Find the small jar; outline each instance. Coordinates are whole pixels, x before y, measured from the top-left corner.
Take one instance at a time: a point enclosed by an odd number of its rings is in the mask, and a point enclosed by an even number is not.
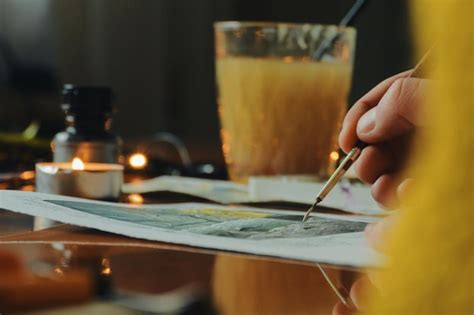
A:
[[[63,88],[63,103],[61,107],[65,114],[66,129],[56,134],[52,142],[53,158],[54,162],[70,162],[73,158],[78,157],[84,162],[107,163],[118,163],[120,159],[120,155],[122,143],[121,138],[111,131],[112,121],[112,117],[115,109],[113,105],[114,98],[112,90],[108,87],[77,86],[68,84]]]

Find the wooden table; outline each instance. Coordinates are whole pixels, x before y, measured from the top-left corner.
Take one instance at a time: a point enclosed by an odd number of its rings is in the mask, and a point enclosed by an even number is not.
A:
[[[51,314],[66,312],[64,308],[53,311],[51,307],[63,304],[74,304],[67,309],[68,314],[100,311],[100,314],[137,314],[141,313],[116,304],[124,294],[135,298],[144,294],[152,294],[157,298],[169,297],[182,299],[192,314],[329,314],[338,299],[314,265],[285,260],[201,249],[192,247],[140,240],[83,228],[65,225],[31,233],[32,217],[0,210],[0,250],[10,251],[21,257],[26,273],[33,274],[43,303],[38,303],[38,298],[28,301],[28,295],[14,309],[23,310],[41,307]],[[75,281],[83,286],[88,285],[93,290],[64,290],[68,295],[61,301],[61,294],[51,289],[56,298],[51,297],[42,287],[39,273],[46,274],[52,278]],[[333,277],[342,281],[353,278],[356,273],[327,269]],[[81,298],[72,296],[75,292],[82,292]],[[2,283],[6,278],[2,278],[0,269],[0,293]],[[51,283],[46,283],[43,288],[51,288]]]

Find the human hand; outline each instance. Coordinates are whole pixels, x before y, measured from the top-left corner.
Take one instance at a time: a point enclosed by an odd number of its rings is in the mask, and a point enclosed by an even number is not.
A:
[[[363,310],[366,302],[365,296],[370,293],[371,298],[377,298],[376,295],[384,289],[378,283],[377,271],[370,271],[368,274],[361,277],[352,284],[350,291],[350,297],[354,305],[355,309],[351,309],[349,308],[341,302],[339,302],[334,306],[332,314],[335,315],[354,315]],[[365,236],[370,246],[376,250],[381,251],[386,238],[393,226],[398,221],[398,215],[394,214],[376,223],[368,224],[365,230]]]
[[[397,204],[397,189],[406,188],[405,184],[400,186],[404,179],[399,176],[409,155],[411,139],[416,128],[421,124],[422,118],[420,112],[421,104],[428,84],[427,80],[414,78],[406,78],[411,70],[396,75],[384,80],[355,103],[346,115],[339,137],[339,145],[345,152],[349,152],[358,139],[368,144],[363,150],[355,165],[356,172],[360,179],[367,183],[372,185],[372,193],[375,200],[386,206]]]

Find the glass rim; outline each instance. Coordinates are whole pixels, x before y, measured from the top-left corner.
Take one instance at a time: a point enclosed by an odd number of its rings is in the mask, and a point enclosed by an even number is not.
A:
[[[219,30],[233,30],[241,28],[250,27],[261,27],[265,26],[270,27],[284,26],[291,27],[297,27],[308,26],[312,27],[319,26],[327,27],[332,26],[336,27],[342,30],[349,30],[356,31],[356,28],[352,26],[346,26],[342,27],[336,24],[309,23],[282,22],[260,21],[246,21],[231,20],[227,21],[217,21],[213,23],[214,29]]]

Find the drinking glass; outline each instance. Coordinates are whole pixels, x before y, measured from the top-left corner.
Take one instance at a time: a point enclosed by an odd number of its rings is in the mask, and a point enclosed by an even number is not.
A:
[[[337,137],[345,111],[351,84],[356,32],[352,27],[341,28],[335,25],[246,22],[231,21],[214,23],[215,39],[217,98],[221,129],[222,148],[230,177],[233,181],[245,181],[250,176],[262,175],[311,176],[323,179],[333,171],[338,157]]]

